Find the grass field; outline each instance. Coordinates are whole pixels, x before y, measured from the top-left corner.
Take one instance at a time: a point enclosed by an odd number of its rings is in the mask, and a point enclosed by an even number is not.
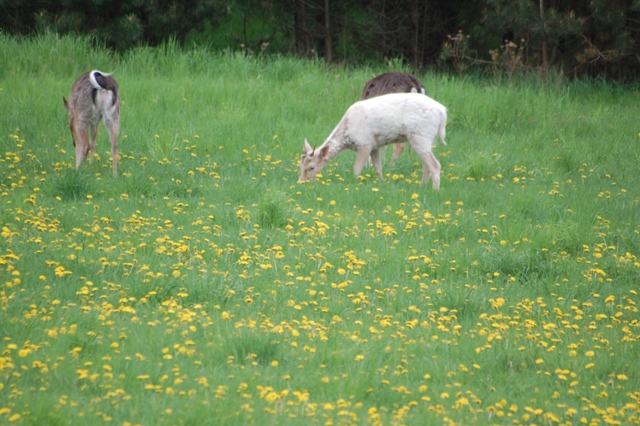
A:
[[[305,136],[313,146],[321,144],[362,89],[364,81],[388,68],[327,68],[318,62],[196,50],[183,52],[173,45],[113,55],[80,39],[45,36],[21,42],[2,35],[0,53],[0,424],[74,425],[79,424],[157,425],[458,424],[640,424],[640,149],[639,88],[598,81],[494,81],[476,77],[427,73],[418,75],[432,97],[448,107],[447,147],[439,144],[433,150],[442,165],[441,191],[419,185],[422,171],[416,154],[406,151],[396,164],[384,164],[385,181],[379,181],[369,166],[358,180],[353,175],[354,151],[337,155],[316,181],[297,184],[299,156]],[[113,179],[107,131],[102,127],[95,160],[77,171],[63,101],[77,75],[92,69],[115,72],[122,94],[119,177]]]

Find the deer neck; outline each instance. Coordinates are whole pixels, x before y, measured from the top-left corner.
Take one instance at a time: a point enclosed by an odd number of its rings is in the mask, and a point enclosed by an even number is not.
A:
[[[334,130],[331,134],[319,149],[328,148],[326,155],[326,161],[328,161],[335,156],[341,152],[346,149],[353,149],[351,146],[351,142],[347,134],[347,122],[341,122]]]

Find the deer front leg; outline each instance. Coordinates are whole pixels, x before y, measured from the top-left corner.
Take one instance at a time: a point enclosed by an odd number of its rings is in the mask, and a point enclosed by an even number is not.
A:
[[[380,152],[378,149],[371,151],[370,155],[374,166],[374,168],[377,172],[380,180],[383,180],[383,175],[382,171],[381,158]]]
[[[90,145],[89,140],[88,129],[84,129],[83,131],[75,131],[75,136],[74,140],[75,144],[76,170],[78,170],[86,158],[89,150]]]
[[[355,178],[359,176],[363,168],[366,163],[369,156],[372,151],[367,150],[369,149],[359,148],[361,149],[358,149],[357,157],[356,161],[354,165],[354,170]]]

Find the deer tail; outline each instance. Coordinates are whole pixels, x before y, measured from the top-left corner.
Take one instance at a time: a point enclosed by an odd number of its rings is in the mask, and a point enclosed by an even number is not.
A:
[[[89,73],[89,77],[91,84],[94,88],[99,90],[104,89],[113,91],[117,91],[117,86],[115,86],[115,80],[111,77],[111,73],[105,73],[98,70],[94,70]]]
[[[447,113],[447,109],[443,107],[440,111],[440,122],[438,131],[439,137],[444,146],[445,145],[446,145],[445,137],[446,133]]]

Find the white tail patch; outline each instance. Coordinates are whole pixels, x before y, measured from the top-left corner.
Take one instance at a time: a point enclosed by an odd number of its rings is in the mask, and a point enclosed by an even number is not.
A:
[[[89,79],[92,86],[96,89],[104,89],[104,87],[100,85],[97,80],[96,75],[96,73],[106,77],[111,75],[113,73],[105,73],[98,70],[92,70],[89,74]]]

